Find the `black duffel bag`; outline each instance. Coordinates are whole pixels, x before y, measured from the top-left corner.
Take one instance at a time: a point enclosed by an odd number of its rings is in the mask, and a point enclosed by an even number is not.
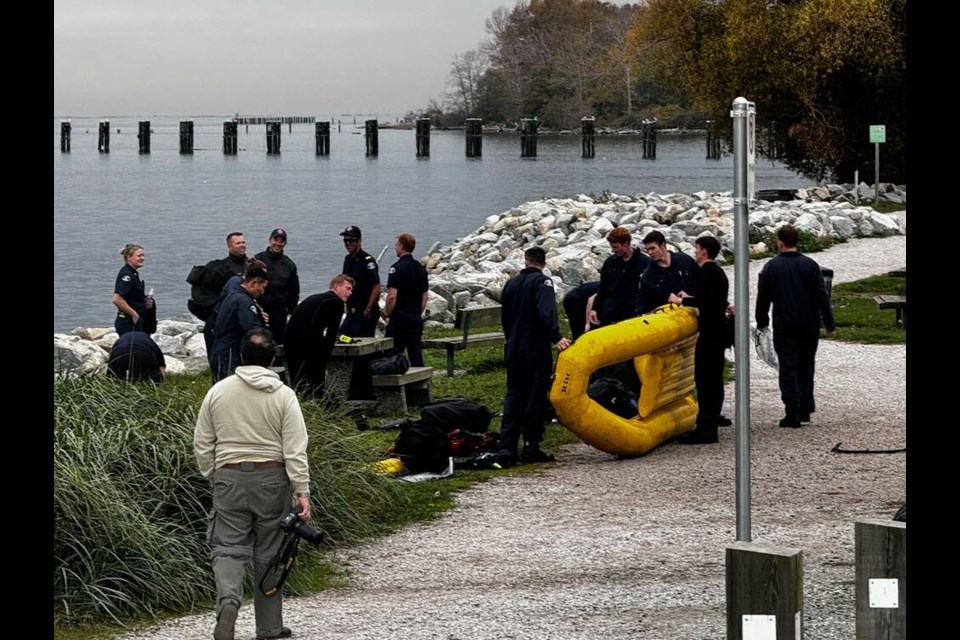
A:
[[[370,375],[398,375],[406,373],[410,366],[408,359],[402,354],[398,353],[392,355],[375,359],[370,362],[369,367]]]

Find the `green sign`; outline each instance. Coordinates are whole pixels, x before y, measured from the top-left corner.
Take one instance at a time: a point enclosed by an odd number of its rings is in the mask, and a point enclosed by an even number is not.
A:
[[[886,143],[886,136],[885,125],[869,125],[869,139],[870,143]]]

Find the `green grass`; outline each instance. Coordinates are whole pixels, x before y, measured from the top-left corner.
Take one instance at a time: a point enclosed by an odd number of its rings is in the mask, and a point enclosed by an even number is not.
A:
[[[880,294],[906,295],[906,279],[879,275],[857,281],[834,285],[832,289],[832,307],[838,328],[829,339],[870,344],[906,344],[906,330],[895,325],[895,310],[879,310],[873,297]]]

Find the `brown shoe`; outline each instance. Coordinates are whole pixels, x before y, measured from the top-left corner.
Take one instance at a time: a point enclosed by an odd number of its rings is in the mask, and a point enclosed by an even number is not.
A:
[[[232,602],[228,602],[222,608],[217,617],[217,621],[214,632],[214,640],[234,640],[235,633],[234,632],[235,624],[238,614],[238,605]]]

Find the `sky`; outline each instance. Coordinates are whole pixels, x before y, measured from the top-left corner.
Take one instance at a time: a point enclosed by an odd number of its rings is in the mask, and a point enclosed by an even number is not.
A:
[[[476,48],[485,37],[485,20],[501,5],[512,9],[516,0],[161,0],[54,0],[54,116],[161,115],[269,115],[402,114],[425,107],[431,98],[442,99],[453,55]]]

